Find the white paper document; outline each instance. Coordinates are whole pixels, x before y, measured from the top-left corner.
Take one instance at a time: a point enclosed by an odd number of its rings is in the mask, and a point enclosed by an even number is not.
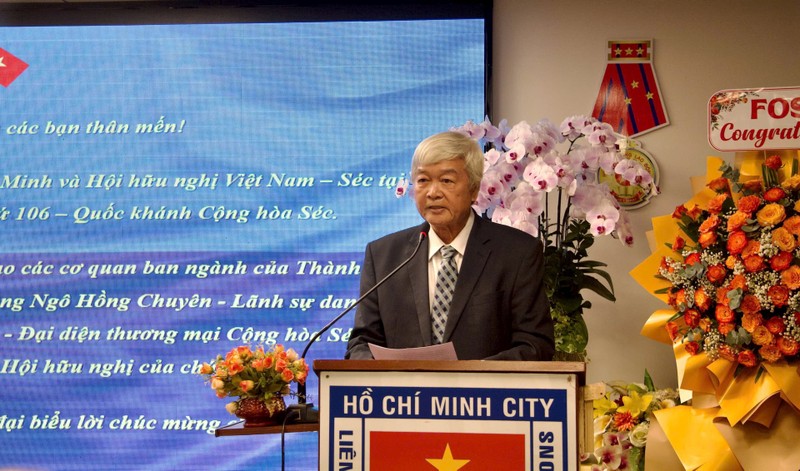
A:
[[[369,344],[370,351],[374,359],[379,360],[457,360],[457,356],[452,342],[447,343],[423,347],[399,349],[392,349],[383,347],[373,344]]]

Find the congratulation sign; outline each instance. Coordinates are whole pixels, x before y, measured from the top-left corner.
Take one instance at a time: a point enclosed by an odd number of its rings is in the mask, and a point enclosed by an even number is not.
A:
[[[720,151],[742,151],[792,149],[800,148],[800,88],[762,88],[756,89],[724,90],[716,93],[711,97],[708,107],[708,133],[710,146]]]
[[[491,469],[516,470],[577,470],[576,381],[567,375],[516,373],[394,372],[382,378],[379,385],[366,386],[363,372],[339,372],[335,375],[322,375],[320,398],[327,397],[320,424],[320,470],[357,470],[361,471]]]

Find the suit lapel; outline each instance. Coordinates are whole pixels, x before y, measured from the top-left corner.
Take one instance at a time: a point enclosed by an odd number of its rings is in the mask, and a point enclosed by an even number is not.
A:
[[[482,229],[483,224],[480,216],[476,214],[474,225],[468,241],[455,289],[448,316],[443,341],[448,341],[461,317],[473,291],[488,260],[491,252],[486,244],[488,237]],[[430,326],[430,315],[427,320]]]

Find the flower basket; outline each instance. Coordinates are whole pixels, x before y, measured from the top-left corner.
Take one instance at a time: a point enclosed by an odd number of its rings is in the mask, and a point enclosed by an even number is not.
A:
[[[238,400],[236,409],[234,413],[236,416],[244,420],[244,427],[261,427],[276,424],[281,420],[286,410],[286,405],[283,396],[274,396],[267,400],[255,397],[245,397]]]
[[[228,411],[245,420],[245,426],[263,426],[276,421],[286,409],[284,396],[291,394],[290,383],[304,384],[308,374],[308,367],[304,360],[292,349],[286,349],[278,343],[267,351],[262,345],[254,349],[248,346],[235,347],[224,356],[219,355],[211,362],[201,365],[200,374],[206,378],[219,398],[233,397],[238,399],[226,405]]]
[[[656,414],[656,419],[677,464],[675,468],[664,465],[663,469],[702,468],[725,470],[756,469],[797,469],[800,455],[791,440],[800,424],[800,376],[797,369],[800,346],[800,283],[795,275],[800,273],[798,237],[800,233],[800,179],[795,151],[776,153],[746,153],[738,155],[735,168],[712,156],[708,160],[705,186],[670,215],[654,219],[655,252],[630,273],[643,286],[670,307],[654,312],[642,330],[643,335],[673,345],[678,368],[679,384],[692,404]]]

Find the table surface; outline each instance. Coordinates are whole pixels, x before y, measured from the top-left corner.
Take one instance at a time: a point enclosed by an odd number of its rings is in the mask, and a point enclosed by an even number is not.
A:
[[[221,427],[215,430],[215,437],[230,436],[268,434],[279,434],[283,432],[287,433],[308,432],[319,432],[319,423],[286,424],[285,429],[281,424],[259,427],[244,427],[244,420],[236,423]]]

